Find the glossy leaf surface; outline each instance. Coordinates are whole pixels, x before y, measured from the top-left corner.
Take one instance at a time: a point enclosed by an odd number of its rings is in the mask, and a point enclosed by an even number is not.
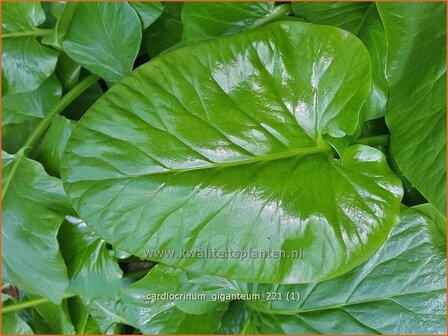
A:
[[[398,225],[393,228],[386,244],[364,263],[342,276],[323,282],[299,285],[278,285],[236,282],[221,278],[182,272],[175,280],[154,276],[158,274],[180,272],[159,264],[146,278],[145,293],[150,293],[156,283],[177,283],[177,289],[173,288],[167,292],[178,293],[205,294],[208,304],[206,311],[210,313],[222,306],[223,302],[212,302],[212,293],[245,294],[244,307],[229,307],[229,311],[223,316],[223,323],[234,333],[261,334],[280,333],[299,334],[303,333],[324,334],[338,333],[343,334],[443,334],[446,327],[445,314],[446,309],[445,290],[446,234],[438,229],[445,224],[444,218],[436,217],[435,221],[413,209],[404,209]],[[197,302],[184,300],[182,305],[185,312],[193,313]],[[425,212],[431,213],[431,209],[424,205]],[[170,303],[179,306],[178,300]],[[191,283],[196,285],[186,289]],[[191,303],[186,307],[185,302]]]
[[[66,189],[76,210],[104,239],[127,251],[144,258],[147,250],[204,250],[208,248],[237,250],[284,251],[289,254],[301,248],[305,251],[303,258],[278,259],[250,258],[241,261],[237,259],[153,258],[171,265],[234,279],[287,283],[306,282],[333,277],[352,268],[363,261],[383,244],[391,227],[396,223],[401,192],[401,184],[388,167],[381,151],[365,146],[351,146],[341,160],[334,159],[330,146],[322,138],[324,134],[339,137],[355,132],[361,106],[370,89],[370,68],[368,52],[356,38],[336,28],[297,23],[276,23],[258,29],[171,52],[141,67],[106,93],[86,114],[75,129],[66,151],[62,168]]]
[[[274,9],[274,2],[210,2],[206,3],[194,2],[187,2],[183,4],[182,15],[183,30],[182,39],[183,45],[188,45],[198,41],[220,36],[233,34],[247,29],[248,26],[255,25],[272,13]]]
[[[35,154],[36,159],[43,164],[49,174],[53,176],[60,176],[60,161],[64,150],[75,125],[74,122],[69,120],[64,117],[58,115],[54,117],[49,128],[41,140]]]
[[[35,38],[40,35],[38,27],[45,21],[45,14],[39,2],[5,2],[2,6],[2,96],[36,90],[53,72],[56,65],[58,52],[49,48],[44,46]]]
[[[40,164],[24,157],[22,151],[14,156],[2,151],[2,258],[4,267],[12,284],[31,294],[42,296],[56,303],[60,302],[68,284],[66,267],[60,253],[56,235],[64,217],[69,211],[62,185],[58,179],[48,176]]]
[[[286,298],[286,293],[298,291],[301,295],[299,302],[278,301],[274,302],[251,302],[252,307],[259,313],[253,313],[248,323],[247,333],[269,333],[273,332],[296,333],[324,333],[415,334],[444,334],[446,329],[445,313],[446,309],[446,247],[446,237],[435,228],[443,223],[436,223],[412,209],[407,209],[402,213],[400,223],[393,229],[387,243],[365,263],[343,276],[321,283],[299,286],[290,286],[250,285],[242,291],[264,293],[268,291],[282,292]],[[282,316],[275,313],[288,314]]]
[[[133,63],[139,51],[142,34],[140,21],[138,15],[128,3],[110,2],[98,2],[94,3],[78,3],[70,26],[63,43],[63,49],[71,58],[93,73],[110,82],[116,82],[132,70]]]
[[[371,2],[362,3],[360,2],[293,2],[292,7],[294,12],[298,17],[303,17],[306,22],[336,26],[349,31],[359,37],[368,50],[371,57],[372,65],[372,87],[371,92],[363,107],[360,118],[361,124],[366,121],[384,116],[387,101],[388,89],[385,73],[387,44],[384,30],[381,19],[378,13],[375,3]]]
[[[386,121],[390,130],[392,155],[405,176],[441,213],[445,215],[446,205],[446,61],[446,3],[377,3],[385,29],[388,43],[387,72],[390,89],[390,96],[387,106]]]

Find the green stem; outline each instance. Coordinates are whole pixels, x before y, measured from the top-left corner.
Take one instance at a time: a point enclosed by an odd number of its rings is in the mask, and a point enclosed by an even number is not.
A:
[[[258,20],[248,27],[247,29],[252,29],[266,24],[272,22],[279,20],[281,18],[290,14],[292,10],[291,9],[291,4],[285,4],[277,6],[272,10],[272,12],[267,15],[259,20]]]
[[[376,136],[361,138],[356,140],[355,143],[358,144],[363,144],[375,147],[376,146],[388,146],[389,144],[390,136],[388,135],[378,135],[380,136]]]
[[[2,191],[2,199],[4,199],[10,184],[19,164],[24,157],[26,157],[34,144],[43,134],[51,123],[53,116],[59,114],[81,94],[98,80],[98,76],[92,74],[85,78],[69,91],[58,103],[40,122],[28,138],[14,158],[14,161],[9,174],[6,178]]]
[[[14,304],[4,307],[2,307],[2,313],[9,313],[28,308],[51,302],[48,299],[44,298],[37,298],[39,299],[34,299]],[[76,294],[74,294],[68,293],[63,296],[63,299],[65,299],[76,296]]]
[[[52,30],[53,29],[35,29],[37,30],[27,31],[18,32],[8,33],[2,34],[2,39],[7,38],[21,37],[36,36],[44,36],[49,34]]]

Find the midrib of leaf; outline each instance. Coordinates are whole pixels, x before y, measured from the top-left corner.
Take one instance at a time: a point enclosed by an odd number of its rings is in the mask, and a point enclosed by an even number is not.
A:
[[[317,154],[327,154],[332,152],[332,147],[325,142],[319,142],[315,146],[293,149],[289,151],[269,154],[255,157],[255,158],[238,161],[234,161],[222,163],[212,162],[212,165],[186,168],[170,168],[166,166],[161,162],[153,158],[160,165],[167,170],[161,171],[116,177],[105,178],[104,180],[110,180],[126,178],[135,178],[168,174],[174,174],[194,171],[227,168],[247,165],[265,162],[274,161],[296,157],[307,156]]]
[[[112,317],[118,322],[123,324],[130,325],[130,323],[124,318],[107,309],[106,307],[102,306],[99,302],[95,301],[92,303],[99,307],[103,312]]]
[[[36,141],[40,138],[51,123],[53,116],[60,113],[81,94],[98,80],[98,76],[91,74],[80,82],[61,99],[47,115],[43,118],[30,135],[22,147],[14,157],[11,169],[9,173],[6,177],[6,179],[2,189],[2,200],[4,200],[12,180],[19,165],[23,158],[27,156]]]
[[[34,29],[36,30],[25,31],[15,32],[2,34],[2,39],[7,38],[21,37],[38,36],[44,36],[48,34],[53,30],[51,29]]]

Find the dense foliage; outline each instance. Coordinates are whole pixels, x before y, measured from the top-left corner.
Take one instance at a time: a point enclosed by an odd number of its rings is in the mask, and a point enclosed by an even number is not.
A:
[[[446,330],[446,111],[446,3],[302,2],[286,3],[262,2],[168,3],[150,2],[2,2],[2,334],[98,334],[102,333],[195,334],[337,333],[362,334],[444,334]]]

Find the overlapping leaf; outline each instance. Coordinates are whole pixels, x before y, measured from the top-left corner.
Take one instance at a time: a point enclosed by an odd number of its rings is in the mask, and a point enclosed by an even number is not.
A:
[[[75,218],[69,217],[62,225],[59,234],[59,240],[61,244],[61,251],[64,257],[67,266],[70,283],[68,290],[81,296],[86,302],[96,298],[107,299],[113,298],[117,295],[121,285],[122,272],[111,250],[107,249],[106,242],[89,229],[87,225],[80,220]]]
[[[445,313],[446,309],[445,291],[446,271],[446,235],[437,229],[444,225],[444,221],[436,222],[412,209],[405,209],[400,218],[400,222],[392,231],[386,244],[364,263],[351,271],[339,277],[323,282],[299,285],[277,285],[235,282],[216,277],[181,273],[177,270],[161,265],[156,266],[145,279],[126,289],[126,296],[134,298],[133,303],[142,302],[158,288],[160,293],[204,295],[204,300],[185,299],[181,302],[174,300],[165,300],[163,304],[181,307],[183,311],[190,314],[197,313],[197,305],[202,307],[201,313],[218,313],[225,302],[218,301],[219,297],[213,298],[213,294],[235,294],[246,295],[245,308],[240,305],[232,306],[222,321],[221,330],[232,330],[232,333],[265,334],[277,333],[298,334],[306,333],[321,334],[339,333],[344,334],[424,334],[443,334],[446,327]],[[148,312],[162,304],[160,299],[145,303]],[[426,213],[437,213],[435,209],[425,205]],[[167,278],[165,274],[179,274],[174,278]],[[241,316],[247,317],[242,321]]]
[[[296,15],[304,18],[306,22],[336,26],[345,29],[358,36],[368,49],[372,62],[372,87],[371,92],[363,107],[361,115],[361,122],[378,118],[384,116],[387,101],[388,89],[385,75],[386,51],[387,46],[384,29],[377,9],[375,3],[371,2],[294,2],[292,5],[293,10]]]
[[[139,51],[142,36],[140,21],[136,12],[128,3],[110,2],[98,2],[94,3],[78,3],[69,28],[62,43],[64,51],[74,60],[93,73],[110,82],[116,82],[132,70],[133,63]]]
[[[445,216],[446,206],[446,62],[446,3],[378,3],[377,5],[386,31],[388,47],[387,66],[387,73],[390,90],[390,96],[387,106],[386,121],[389,127],[391,136],[391,152],[399,167],[408,180]]]
[[[10,95],[2,99],[2,148],[8,152],[15,153],[21,148],[30,134],[34,129],[42,118],[58,103],[62,94],[62,88],[57,78],[53,75],[37,89],[29,92]]]
[[[56,235],[64,217],[70,210],[61,183],[58,179],[48,176],[40,164],[32,160],[23,157],[23,152],[12,155],[2,151],[2,253],[3,267],[6,271],[10,282],[28,293],[45,297],[56,303],[60,302],[68,285],[67,273],[64,261],[60,253]]]
[[[42,30],[36,27],[45,22],[45,14],[39,2],[5,2],[2,6],[2,96],[26,92],[36,90],[53,72],[56,66],[58,52],[41,44],[36,37],[42,35]]]

